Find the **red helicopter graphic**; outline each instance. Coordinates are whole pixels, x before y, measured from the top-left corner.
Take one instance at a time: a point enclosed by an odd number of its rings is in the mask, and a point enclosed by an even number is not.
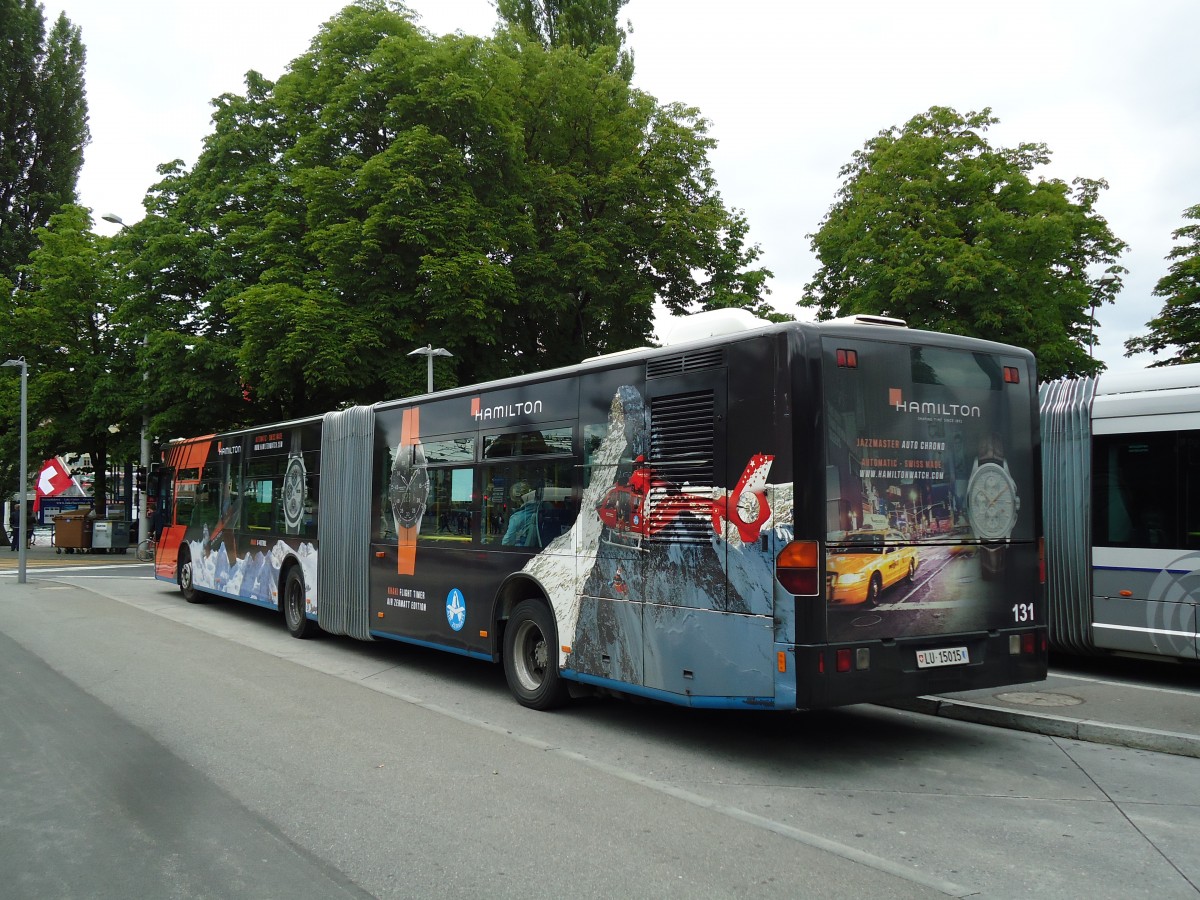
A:
[[[745,544],[757,540],[761,527],[771,514],[764,487],[774,456],[756,454],[749,461],[732,493],[719,499],[688,493],[675,483],[659,477],[641,455],[636,458],[634,470],[625,484],[614,485],[605,495],[595,509],[614,542],[640,545],[643,538],[656,536],[677,521],[685,511],[701,519],[710,518],[715,533],[724,535],[723,520],[732,523]]]

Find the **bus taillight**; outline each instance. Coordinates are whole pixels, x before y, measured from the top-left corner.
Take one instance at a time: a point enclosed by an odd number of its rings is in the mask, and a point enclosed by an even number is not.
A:
[[[1018,634],[1009,635],[1009,651],[1011,655],[1033,655],[1038,649],[1037,633],[1031,632],[1026,632]],[[1042,651],[1046,649],[1043,640]]]
[[[819,592],[819,547],[816,541],[792,541],[781,550],[776,559],[776,577],[782,586],[791,594],[803,596],[816,596]]]

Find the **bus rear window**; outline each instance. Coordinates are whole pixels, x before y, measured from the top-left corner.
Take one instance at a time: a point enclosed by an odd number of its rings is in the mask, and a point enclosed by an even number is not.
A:
[[[999,359],[991,355],[930,347],[915,346],[910,348],[912,380],[914,384],[943,385],[969,389],[1001,390],[1004,384],[1003,367]]]

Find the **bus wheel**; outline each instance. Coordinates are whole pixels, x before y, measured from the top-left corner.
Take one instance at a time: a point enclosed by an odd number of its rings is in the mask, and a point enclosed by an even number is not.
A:
[[[306,617],[306,593],[304,579],[298,566],[292,566],[288,572],[283,593],[282,609],[287,630],[294,638],[301,639],[312,636],[318,627]]]
[[[503,661],[507,681],[514,696],[521,705],[538,710],[546,710],[562,705],[568,698],[567,686],[558,673],[555,623],[547,605],[540,600],[528,599],[518,604],[513,611],[505,628]]]
[[[872,576],[868,586],[867,593],[863,605],[865,609],[874,609],[878,604],[882,589],[882,579],[877,571]]]
[[[179,556],[178,581],[181,593],[185,600],[190,603],[198,603],[203,602],[203,594],[194,586],[194,569],[190,554],[186,551],[182,551]]]

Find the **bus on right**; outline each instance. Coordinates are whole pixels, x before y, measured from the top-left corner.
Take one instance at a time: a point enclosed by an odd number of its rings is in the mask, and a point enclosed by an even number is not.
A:
[[[1040,388],[1049,634],[1052,648],[1078,654],[1118,654],[1194,661],[1200,654],[1200,363],[1049,382]]]

